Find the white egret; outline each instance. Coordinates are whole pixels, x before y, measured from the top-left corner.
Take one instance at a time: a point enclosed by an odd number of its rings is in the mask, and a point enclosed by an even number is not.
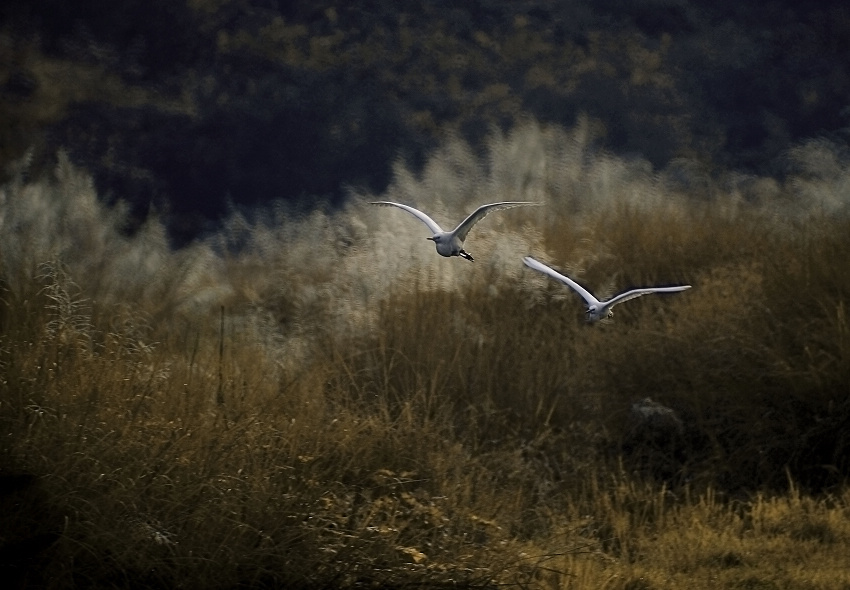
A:
[[[443,257],[459,256],[473,262],[473,257],[463,249],[463,243],[471,227],[492,211],[530,205],[539,205],[539,203],[531,202],[499,202],[483,205],[479,207],[465,219],[453,231],[444,231],[433,219],[423,212],[410,206],[399,203],[387,201],[370,202],[375,205],[399,207],[415,216],[427,226],[433,235],[426,239],[434,241],[438,253]]]
[[[568,277],[561,274],[542,263],[530,257],[524,257],[523,261],[526,266],[541,272],[563,283],[577,292],[585,301],[587,305],[586,316],[588,322],[595,322],[607,317],[613,317],[612,307],[617,304],[650,293],[666,293],[679,292],[691,288],[690,285],[686,285],[667,287],[651,287],[634,289],[620,294],[606,301],[600,301],[580,285]]]

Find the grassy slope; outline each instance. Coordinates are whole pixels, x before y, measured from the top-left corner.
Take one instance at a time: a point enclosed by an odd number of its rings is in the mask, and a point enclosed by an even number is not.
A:
[[[804,146],[790,155],[800,171],[782,187],[764,178],[679,195],[673,182],[642,164],[591,153],[592,137],[583,125],[569,131],[529,124],[506,136],[492,136],[484,163],[461,141],[449,141],[416,176],[401,168],[384,198],[406,200],[451,221],[482,200],[520,198],[541,201],[545,207],[495,213],[475,228],[466,244],[477,262],[438,258],[418,221],[400,211],[369,207],[356,197],[345,211],[295,219],[280,210],[258,225],[235,217],[220,236],[173,253],[154,220],[132,239],[121,235],[122,211],[101,208],[86,175],[60,158],[54,179],[6,184],[0,194],[2,305],[0,309],[0,420],[2,435],[0,566],[19,581],[59,588],[76,585],[226,587],[513,583],[544,588],[843,588],[848,584],[849,501],[845,487],[848,362],[847,277],[836,269],[850,254],[846,215],[839,200],[847,169],[823,143]],[[695,288],[681,295],[638,299],[618,307],[613,323],[586,326],[576,296],[520,264],[529,253],[577,277],[600,295],[638,284],[689,282]],[[634,422],[630,405],[646,396],[676,411],[683,428],[659,431]]]

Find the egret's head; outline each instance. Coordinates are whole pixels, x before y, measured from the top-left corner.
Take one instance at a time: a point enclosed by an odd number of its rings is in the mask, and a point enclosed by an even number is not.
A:
[[[613,316],[613,312],[610,308],[605,312],[595,305],[590,305],[586,311],[586,320],[589,322],[595,322],[603,319],[604,318],[610,318]]]

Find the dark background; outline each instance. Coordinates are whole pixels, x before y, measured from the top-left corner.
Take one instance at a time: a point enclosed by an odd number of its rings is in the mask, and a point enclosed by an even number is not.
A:
[[[696,161],[711,175],[731,171],[782,177],[784,151],[806,138],[823,136],[844,143],[850,99],[850,10],[843,1],[609,0],[426,2],[415,5],[390,1],[154,0],[94,1],[40,0],[5,4],[0,10],[0,162],[4,171],[30,149],[32,173],[53,165],[57,149],[66,149],[72,160],[92,173],[102,198],[128,200],[138,221],[152,208],[166,219],[175,245],[213,229],[232,207],[249,209],[279,199],[307,208],[319,202],[341,203],[349,185],[380,192],[389,182],[393,161],[400,156],[415,168],[447,132],[459,132],[477,146],[493,127],[506,130],[525,116],[570,127],[582,112],[601,122],[601,147],[623,155],[640,155],[661,169],[678,157]]]

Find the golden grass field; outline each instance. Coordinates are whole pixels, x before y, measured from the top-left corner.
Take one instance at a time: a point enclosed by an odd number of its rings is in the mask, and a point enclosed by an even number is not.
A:
[[[486,155],[475,155],[462,141],[450,138],[419,172],[397,164],[394,183],[381,196],[353,193],[345,208],[297,215],[282,206],[251,218],[236,213],[219,232],[178,251],[169,249],[163,225],[153,218],[135,235],[125,236],[123,206],[107,208],[97,200],[90,178],[60,154],[54,178],[29,179],[25,167],[0,192],[0,569],[17,587],[294,588],[502,587],[557,589],[850,589],[850,439],[850,379],[848,163],[824,140],[789,151],[785,179],[711,175],[685,160],[662,171],[598,151],[586,120],[569,130],[529,123],[506,135],[493,133]],[[466,243],[476,262],[438,257],[423,225],[405,212],[367,205],[376,198],[410,202],[450,226],[478,204],[499,200],[535,200],[544,206],[493,213],[473,229]],[[601,297],[641,285],[691,284],[684,294],[644,297],[616,307],[613,321],[587,326],[578,296],[520,263],[527,254],[569,274]],[[635,404],[648,397],[675,413],[675,421],[648,423],[636,419]]]

